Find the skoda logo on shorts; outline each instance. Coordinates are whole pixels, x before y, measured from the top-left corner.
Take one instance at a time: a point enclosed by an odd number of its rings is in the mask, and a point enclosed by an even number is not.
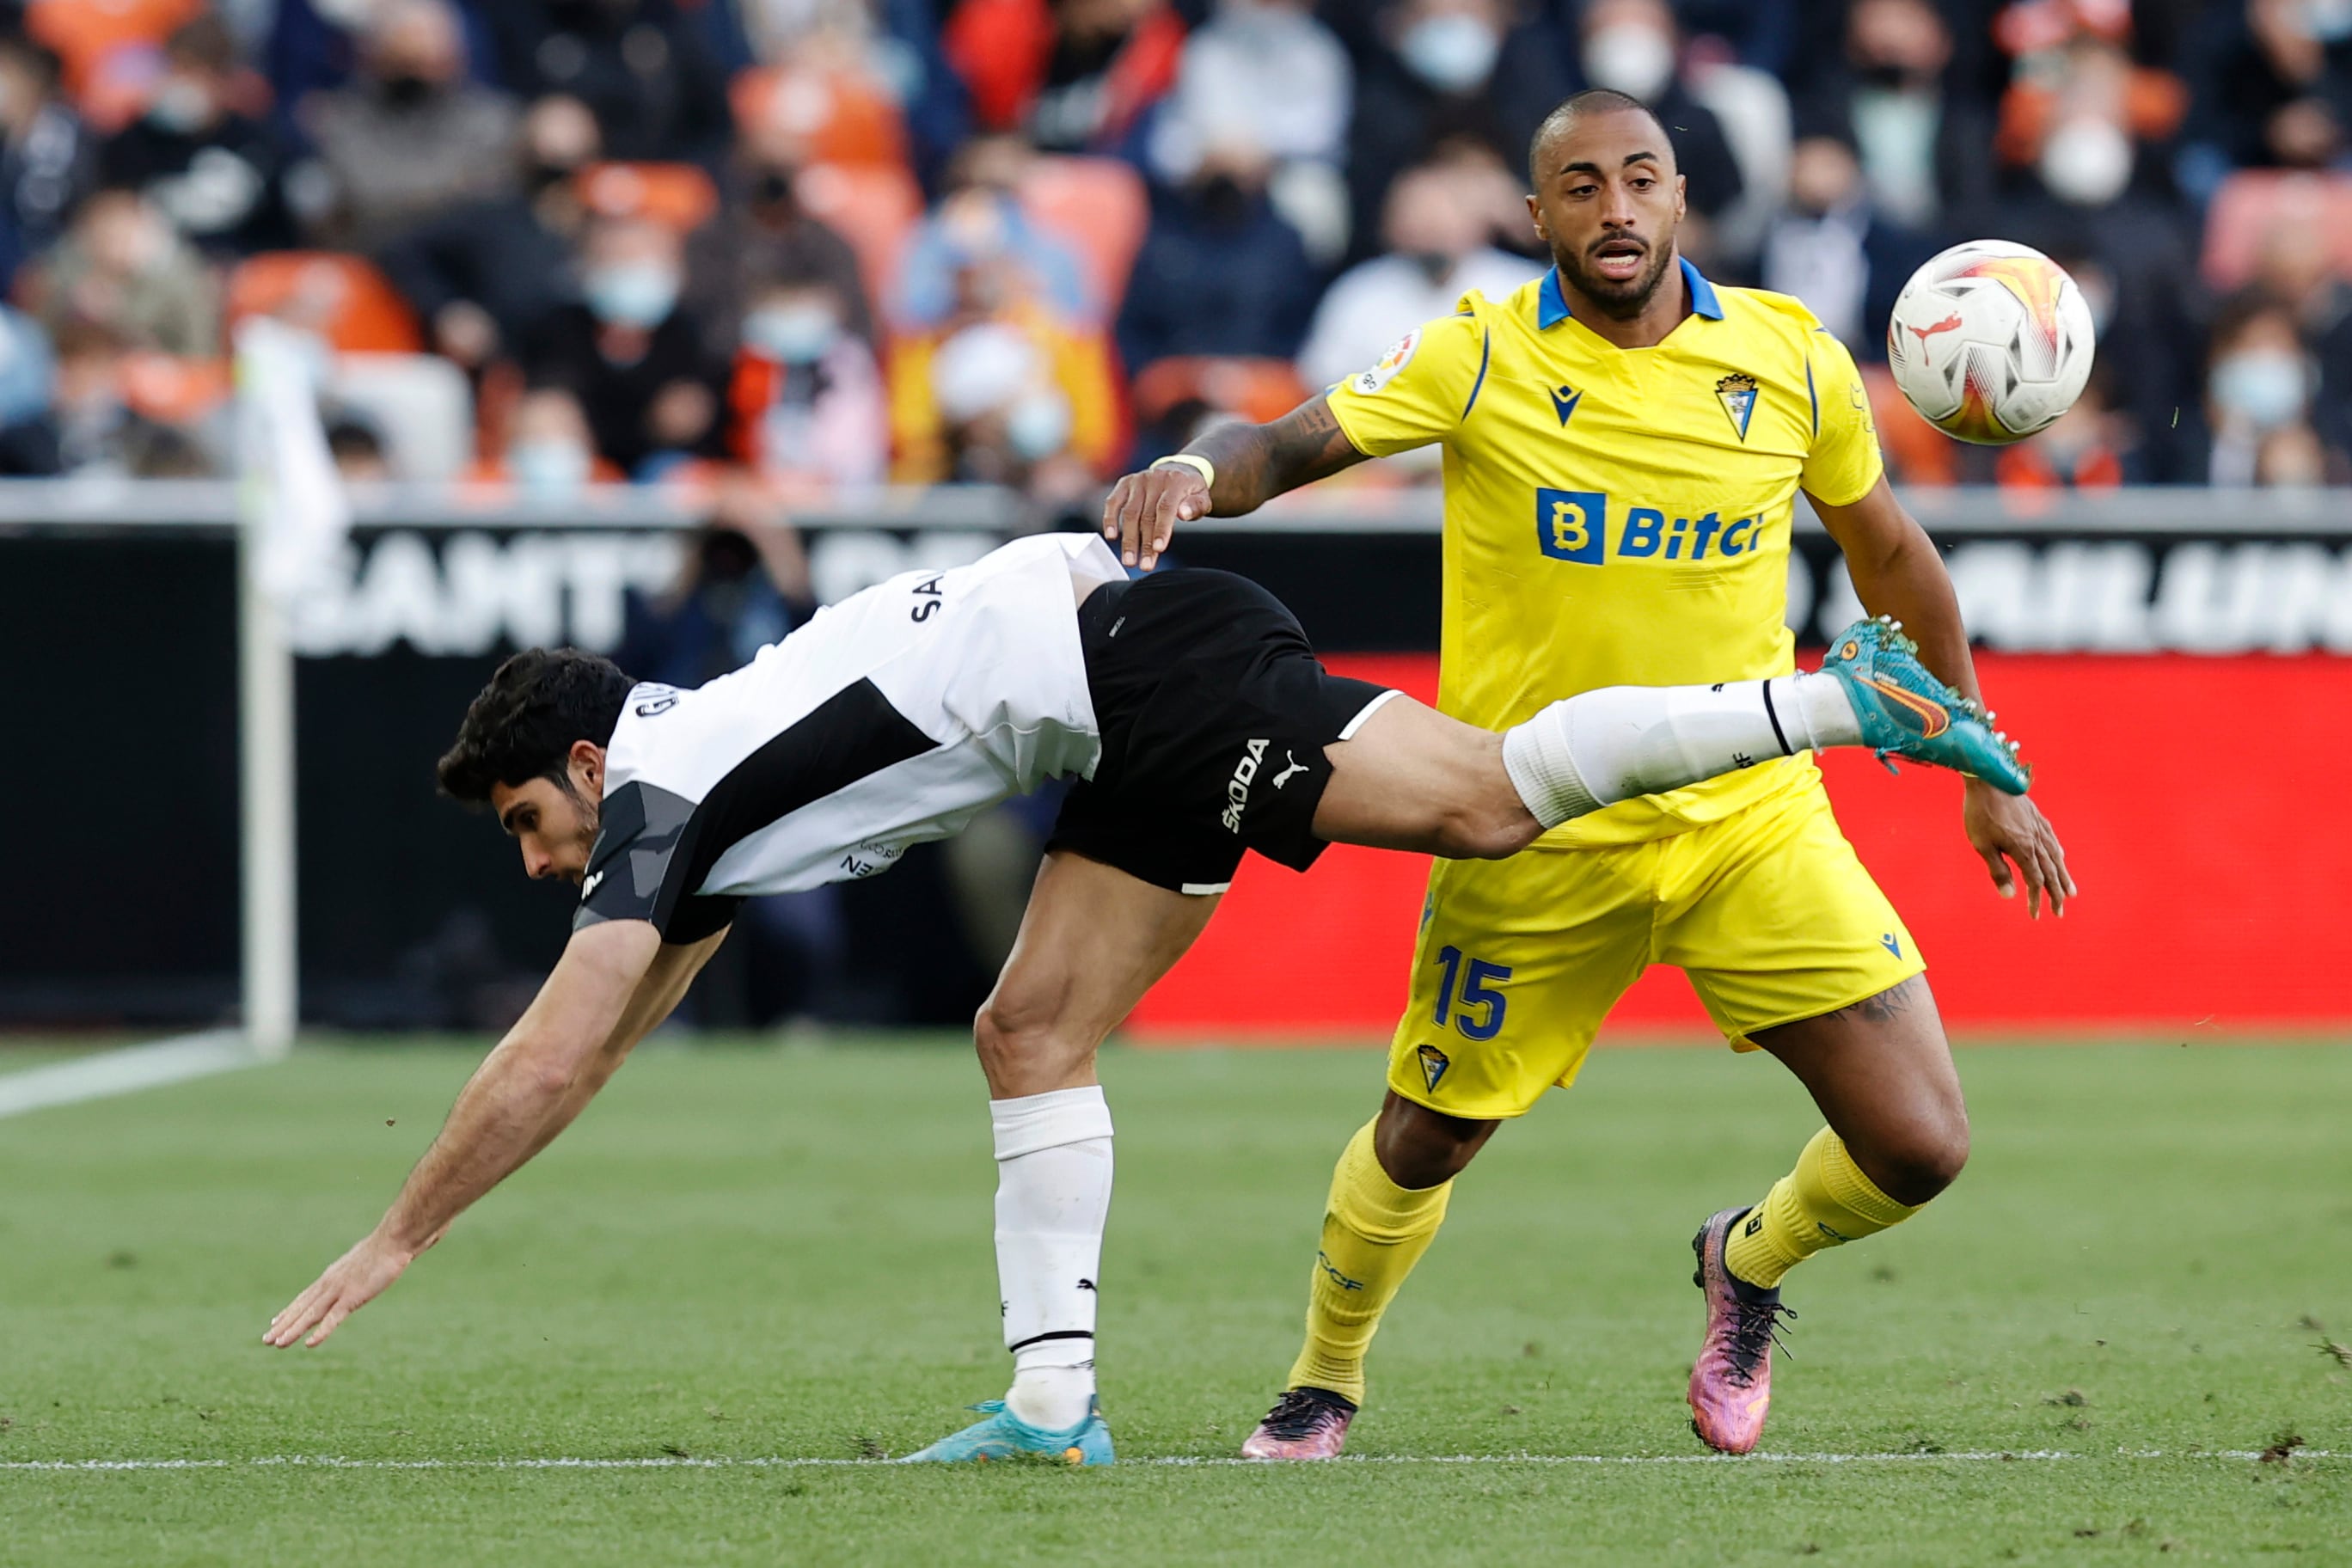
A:
[[[1240,833],[1242,816],[1247,805],[1251,788],[1264,762],[1270,740],[1254,739],[1247,742],[1244,755],[1241,758],[1226,788],[1227,802],[1221,815],[1221,823],[1231,832],[1236,835]]]

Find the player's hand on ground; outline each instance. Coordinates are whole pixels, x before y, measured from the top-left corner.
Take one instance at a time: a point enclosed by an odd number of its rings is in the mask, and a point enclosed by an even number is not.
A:
[[[1168,548],[1176,522],[1192,521],[1209,514],[1210,486],[1198,470],[1188,466],[1173,464],[1125,475],[1115,485],[1105,501],[1102,526],[1105,538],[1115,542],[1124,564],[1150,570]]]
[[[2053,914],[2063,917],[2065,900],[2078,891],[2066,866],[2064,853],[2053,828],[2030,797],[2008,795],[1975,780],[1969,781],[1964,795],[1964,826],[1970,845],[1986,862],[1998,892],[2004,898],[2014,898],[2019,879],[2025,883],[2029,917],[2036,919],[2045,898]]]
[[[393,1285],[417,1254],[390,1242],[372,1232],[335,1262],[320,1277],[273,1319],[263,1337],[264,1342],[277,1348],[289,1348],[299,1341],[312,1348],[323,1342],[347,1317]]]

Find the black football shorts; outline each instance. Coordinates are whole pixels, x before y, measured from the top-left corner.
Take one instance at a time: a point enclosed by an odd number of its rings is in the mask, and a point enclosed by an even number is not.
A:
[[[1303,872],[1326,847],[1311,828],[1331,771],[1323,748],[1349,737],[1393,691],[1363,681],[1331,676],[1318,661],[1294,615],[1269,592],[1244,578],[1214,570],[1171,569],[1098,589],[1079,607],[1078,620],[1090,690],[1103,750],[1093,779],[1076,784],[1066,798],[1048,846],[1098,860],[1158,886],[1192,895],[1220,892],[1229,886],[1245,848]]]

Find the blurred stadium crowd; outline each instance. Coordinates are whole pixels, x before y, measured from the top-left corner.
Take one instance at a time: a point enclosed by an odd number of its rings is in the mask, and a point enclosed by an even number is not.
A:
[[[295,322],[331,351],[332,447],[351,475],[503,484],[555,501],[589,479],[687,483],[748,470],[780,490],[957,479],[1002,482],[1064,505],[1228,413],[1265,418],[1357,367],[1470,287],[1500,295],[1539,270],[1520,201],[1527,137],[1558,99],[1589,84],[1635,93],[1675,130],[1693,211],[1683,245],[1711,276],[1794,292],[1870,361],[1908,270],[1946,243],[1991,234],[2039,245],[2074,271],[2102,328],[2099,371],[2079,408],[2041,440],[1998,453],[1962,449],[1927,430],[1880,380],[1882,426],[1897,476],[1919,483],[2332,482],[2352,469],[2352,0],[22,0],[0,38],[1,473],[204,475],[226,463],[227,330],[255,311]]]

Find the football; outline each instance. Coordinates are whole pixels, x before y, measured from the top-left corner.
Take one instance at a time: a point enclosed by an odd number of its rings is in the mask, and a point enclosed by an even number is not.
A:
[[[1890,370],[1905,398],[1930,423],[1958,439],[1979,445],[2004,445],[2026,437],[2052,424],[2074,404],[2086,384],[2095,359],[2094,327],[2088,305],[2074,279],[2048,257],[2024,245],[1986,238],[1954,246],[1920,267],[1906,282],[1893,309],[1886,339]]]

